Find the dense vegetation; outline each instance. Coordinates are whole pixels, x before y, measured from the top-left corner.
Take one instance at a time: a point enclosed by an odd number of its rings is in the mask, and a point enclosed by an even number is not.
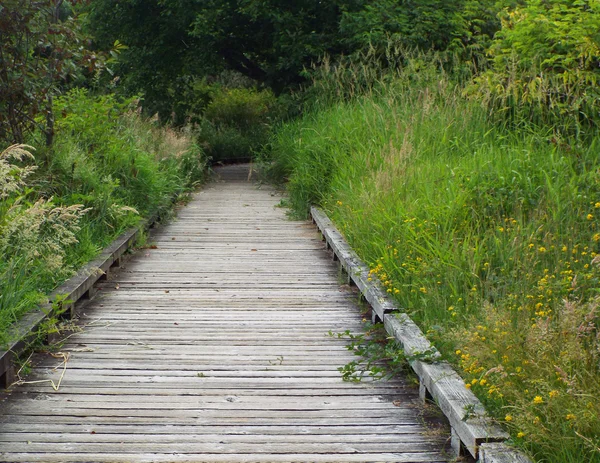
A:
[[[32,136],[28,142],[41,148],[36,150],[30,145],[13,145],[0,154],[0,173],[2,180],[0,192],[0,277],[0,343],[8,342],[10,335],[9,326],[67,277],[79,266],[92,258],[116,236],[139,221],[140,217],[147,217],[168,209],[174,199],[205,176],[204,156],[189,134],[175,131],[141,119],[135,110],[136,102],[131,100],[119,102],[111,95],[96,97],[83,90],[74,90],[55,100],[54,106],[60,116],[56,120],[56,139],[50,151],[38,137]]]
[[[287,2],[244,0],[95,0],[91,2],[5,0],[0,7],[0,139],[6,146],[24,142],[39,149],[16,145],[0,154],[0,234],[1,264],[0,332],[68,273],[140,216],[156,211],[203,176],[205,163],[258,157],[271,180],[287,184],[290,206],[296,215],[305,216],[311,203],[323,206],[382,283],[462,373],[467,384],[510,431],[514,442],[542,462],[600,462],[599,378],[600,324],[597,294],[600,275],[600,173],[599,147],[600,5],[596,0],[348,0]]]

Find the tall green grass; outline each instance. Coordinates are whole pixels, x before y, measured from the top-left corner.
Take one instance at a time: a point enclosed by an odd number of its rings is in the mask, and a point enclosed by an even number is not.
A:
[[[195,135],[191,132],[172,130],[140,117],[135,100],[118,101],[113,95],[94,96],[83,90],[75,90],[55,101],[57,137],[53,148],[44,150],[43,140],[34,136],[29,144],[42,148],[35,151],[30,146],[4,151],[0,158],[0,346],[11,339],[11,325],[79,267],[92,258],[117,236],[142,218],[161,214],[171,208],[173,200],[203,180],[206,172],[207,160],[203,152],[194,142]],[[33,156],[25,155],[28,150]]]
[[[467,384],[510,431],[515,444],[531,452],[538,461],[557,463],[600,462],[600,381],[600,318],[598,310],[598,285],[600,277],[600,180],[599,137],[591,137],[585,142],[560,139],[553,130],[526,125],[517,132],[492,121],[485,106],[464,97],[464,88],[454,83],[436,64],[416,59],[394,75],[374,81],[352,96],[340,90],[339,97],[331,97],[331,76],[343,74],[337,70],[324,77],[328,92],[304,116],[279,128],[272,142],[272,150],[265,163],[267,173],[279,181],[287,181],[290,205],[296,214],[305,217],[311,204],[321,205],[390,293],[462,373]],[[347,82],[338,82],[339,88],[348,89]]]

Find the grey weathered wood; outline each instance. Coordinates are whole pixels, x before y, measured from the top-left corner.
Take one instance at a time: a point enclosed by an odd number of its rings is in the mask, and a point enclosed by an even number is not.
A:
[[[314,222],[320,230],[325,240],[334,253],[338,253],[340,263],[347,272],[377,315],[384,323],[386,331],[400,343],[409,362],[419,377],[420,383],[420,399],[431,398],[438,404],[451,425],[451,447],[458,456],[464,448],[475,458],[478,458],[480,446],[485,443],[504,441],[510,436],[488,416],[482,404],[470,390],[466,389],[462,379],[447,362],[440,362],[440,354],[406,313],[388,314],[401,311],[384,292],[376,277],[370,275],[366,266],[352,250],[324,212],[313,206],[311,213]]]
[[[149,453],[132,453],[125,455],[117,452],[99,453],[71,453],[67,455],[62,453],[40,453],[25,452],[11,454],[11,463],[23,462],[30,463],[38,462],[47,463],[65,463],[65,456],[71,461],[83,462],[114,463],[126,461],[128,463],[199,463],[255,463],[259,462],[282,463],[303,463],[310,462],[315,463],[352,462],[363,463],[367,461],[373,463],[443,463],[447,461],[435,453],[378,453],[316,454],[250,454],[246,453],[214,454],[184,454],[173,452],[167,454]]]
[[[531,463],[531,460],[526,455],[512,447],[509,446],[503,443],[489,443],[485,444],[482,444],[480,448],[480,463]]]
[[[428,363],[420,361],[414,361],[412,365],[415,370],[435,401],[448,419],[453,430],[470,453],[474,456],[478,454],[479,445],[486,442],[502,441],[508,439],[509,435],[490,419],[481,403],[470,390],[465,388],[464,382],[451,366],[445,362],[433,363]]]
[[[337,230],[325,213],[314,206],[311,210],[311,216],[323,235],[327,244],[338,257],[342,267],[358,288],[369,303],[378,319],[382,321],[385,314],[389,312],[397,309],[391,301],[386,297],[386,293],[380,284],[371,277],[368,266],[364,264],[352,248],[348,245],[343,237]]]
[[[417,357],[421,358],[425,357],[431,360],[436,360],[440,358],[440,354],[424,335],[420,329],[410,318],[407,314],[401,313],[391,315],[386,315],[384,318],[385,328],[388,333],[400,342],[405,354],[409,360]]]
[[[417,391],[401,378],[377,383],[369,379],[359,384],[343,382],[337,368],[356,358],[347,348],[348,341],[326,333],[346,331],[361,332],[363,326],[353,290],[338,285],[338,273],[310,223],[286,220],[284,211],[275,207],[281,198],[275,191],[246,182],[247,175],[239,175],[240,181],[216,182],[197,194],[170,225],[153,230],[149,240],[150,247],[135,254],[111,274],[111,278],[97,284],[97,295],[79,310],[82,331],[73,334],[60,349],[70,355],[58,392],[47,382],[25,383],[0,396],[0,461],[89,462],[183,461],[262,462],[440,462],[445,461],[445,432],[431,433],[421,420]],[[40,353],[34,357],[28,381],[57,381],[63,374],[62,360]],[[228,176],[242,172],[242,167],[227,167]]]

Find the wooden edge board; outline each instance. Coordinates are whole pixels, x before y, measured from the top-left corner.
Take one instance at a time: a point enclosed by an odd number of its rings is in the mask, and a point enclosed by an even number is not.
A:
[[[395,337],[402,345],[405,354],[408,359],[418,359],[417,357],[425,357],[432,361],[436,361],[442,356],[439,352],[423,334],[419,327],[413,322],[407,314],[402,313],[385,315],[384,320],[384,325],[386,330],[390,335]],[[425,358],[421,358],[420,360],[425,360]]]
[[[413,360],[411,365],[430,394],[447,418],[453,431],[470,454],[476,459],[479,449],[479,445],[486,442],[495,442],[507,440],[509,435],[491,420],[482,404],[470,390],[466,388],[463,380],[447,362],[426,363],[420,360]]]
[[[480,463],[531,463],[531,460],[519,452],[517,452],[511,447],[503,443],[488,443],[480,445]]]
[[[74,275],[48,295],[49,302],[40,304],[36,309],[24,315],[19,321],[15,323],[11,330],[14,340],[7,346],[6,350],[0,350],[0,388],[6,388],[14,381],[13,362],[27,346],[40,325],[48,316],[52,315],[52,303],[59,295],[69,302],[69,307],[73,307],[74,303],[80,299],[90,291],[94,285],[133,244],[141,231],[147,228],[150,222],[146,220],[142,220],[139,225],[124,232],[102,251],[98,257],[86,264]],[[72,317],[74,313],[71,309],[68,314]]]
[[[136,227],[125,232],[111,243],[108,247],[104,249],[98,257],[86,264],[74,275],[51,293],[49,297],[50,301],[56,300],[57,296],[62,295],[73,302],[79,300],[97,281],[101,277],[108,272],[110,268],[124,253],[133,243],[137,237],[140,229]]]
[[[387,295],[377,277],[370,274],[368,268],[348,244],[324,212],[313,206],[311,210],[311,217],[322,234],[328,246],[336,255],[341,264],[379,318],[383,321],[386,331],[401,344],[407,358],[420,380],[423,399],[428,394],[433,398],[449,421],[454,439],[460,440],[452,445],[458,453],[462,444],[474,458],[480,457],[480,463],[532,463],[529,458],[517,450],[503,443],[510,436],[488,416],[483,405],[471,391],[465,387],[465,383],[451,365],[444,361],[440,361],[441,355],[423,334],[421,330],[407,314],[402,312]]]
[[[361,260],[353,249],[348,244],[323,211],[312,206],[311,213],[314,222],[320,230],[326,242],[336,256],[349,277],[359,289],[364,297],[369,303],[381,321],[385,314],[394,310],[399,310],[389,300],[379,281],[370,275],[368,266]]]

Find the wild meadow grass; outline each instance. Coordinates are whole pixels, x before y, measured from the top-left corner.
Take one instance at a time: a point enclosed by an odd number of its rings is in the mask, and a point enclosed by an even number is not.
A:
[[[67,278],[80,266],[94,257],[105,246],[126,229],[138,223],[140,219],[169,209],[174,199],[204,179],[207,161],[202,151],[194,142],[194,134],[188,131],[176,131],[140,117],[135,100],[119,101],[112,95],[96,97],[83,90],[75,90],[55,101],[57,135],[53,149],[44,148],[43,140],[33,137],[29,144],[36,146],[18,145],[2,150],[0,161],[0,346],[10,340],[10,326],[43,299],[45,295]]]
[[[536,460],[551,463],[600,462],[600,318],[598,293],[600,274],[600,137],[590,135],[585,142],[561,139],[556,131],[523,124],[521,130],[511,130],[491,120],[486,107],[464,97],[463,87],[455,84],[437,67],[418,63],[405,72],[367,88],[363,93],[319,103],[297,120],[283,125],[276,133],[266,169],[274,178],[287,181],[290,204],[297,215],[306,215],[310,204],[320,204],[391,294],[462,373],[466,387],[474,391],[492,413],[510,432],[514,443],[530,452]]]

